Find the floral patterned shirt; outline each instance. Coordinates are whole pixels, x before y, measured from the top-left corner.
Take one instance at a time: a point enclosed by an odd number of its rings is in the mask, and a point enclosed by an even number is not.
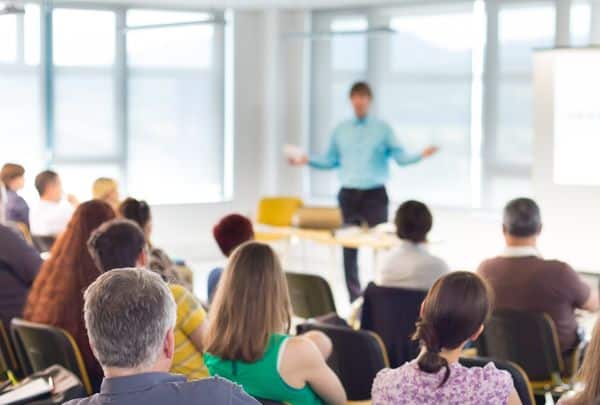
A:
[[[510,395],[514,389],[512,378],[507,371],[499,370],[491,362],[482,368],[478,367],[467,368],[458,363],[451,363],[450,368],[450,375],[448,380],[443,386],[439,387],[445,373],[445,368],[434,374],[422,372],[418,367],[416,359],[396,369],[385,369],[379,372],[373,384],[372,393],[372,405],[394,404],[417,405],[441,404],[450,405],[477,405],[482,404],[497,405],[506,404]]]

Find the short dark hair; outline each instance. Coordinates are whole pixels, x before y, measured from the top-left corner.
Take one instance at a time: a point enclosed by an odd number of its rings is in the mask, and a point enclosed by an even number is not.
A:
[[[17,178],[24,176],[25,172],[24,167],[18,164],[12,163],[6,163],[2,168],[0,172],[0,182],[4,183],[5,186],[8,187],[8,183]]]
[[[518,198],[510,201],[504,208],[503,221],[503,227],[505,232],[511,236],[520,237],[528,237],[536,235],[540,233],[542,227],[541,214],[539,207],[533,199],[527,198]]]
[[[58,177],[57,173],[51,170],[45,170],[38,174],[35,179],[35,187],[41,197],[45,192],[49,184],[56,181]]]
[[[252,224],[250,220],[244,216],[237,214],[232,214],[224,217],[213,227],[213,235],[220,249],[225,256],[229,257],[233,250],[242,244],[255,238]]]
[[[133,221],[137,223],[140,227],[145,228],[148,223],[151,219],[151,211],[149,206],[147,202],[142,200],[138,200],[130,197],[123,201],[120,205],[118,210],[121,216],[125,218]]]
[[[395,223],[397,230],[397,234],[399,238],[417,243],[426,241],[427,234],[431,229],[433,224],[433,220],[431,212],[425,204],[419,201],[409,200],[400,205],[396,213],[395,219]]]
[[[373,98],[373,94],[371,88],[368,83],[367,83],[363,81],[358,81],[360,82],[355,82],[352,86],[350,90],[349,96],[351,97],[355,95],[362,95],[370,97],[368,98]]]
[[[138,258],[143,249],[146,244],[144,233],[138,224],[130,220],[124,219],[114,219],[103,224],[93,232],[88,241],[88,249],[98,268],[104,272],[118,268],[135,267]]]

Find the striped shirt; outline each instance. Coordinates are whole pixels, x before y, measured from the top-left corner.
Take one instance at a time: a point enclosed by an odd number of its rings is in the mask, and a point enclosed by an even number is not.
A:
[[[175,329],[175,352],[170,372],[185,375],[190,380],[194,380],[206,378],[210,375],[204,364],[202,353],[198,351],[190,339],[190,335],[198,328],[202,325],[206,318],[206,314],[195,297],[181,285],[171,284],[170,288],[177,306],[177,317]]]

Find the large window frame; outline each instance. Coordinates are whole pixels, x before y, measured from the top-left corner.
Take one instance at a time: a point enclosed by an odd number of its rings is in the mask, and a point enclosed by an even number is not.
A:
[[[505,79],[520,83],[532,82],[532,74],[500,72],[499,14],[502,7],[516,7],[540,4],[553,6],[556,14],[561,10],[559,4],[562,0],[483,0],[479,2],[484,9],[485,37],[481,44],[479,64],[479,70],[474,62],[471,78],[473,82],[471,98],[472,102],[471,153],[471,203],[467,206],[448,206],[441,204],[434,204],[440,208],[488,210],[496,209],[498,202],[493,200],[492,185],[495,179],[508,179],[531,183],[533,163],[507,163],[498,155],[496,139],[498,135],[500,98],[499,89],[501,81]],[[369,27],[387,26],[393,15],[388,15],[383,8],[334,9],[312,12],[312,23],[326,18],[333,19],[348,15],[368,17]],[[373,48],[374,41],[368,41],[366,72],[364,78],[373,84],[374,90],[377,95],[377,84],[381,75],[395,75],[386,71],[382,72],[380,66],[389,67],[386,53]],[[311,102],[308,142],[311,152],[323,152],[323,140],[315,141],[317,133],[319,123],[314,120],[315,103]],[[330,194],[315,193],[314,176],[321,176],[310,170],[307,175],[308,196],[317,200],[332,198],[333,189]],[[565,26],[559,22],[561,16],[556,16],[554,23],[554,35],[569,38],[570,32],[564,32]],[[315,66],[320,63],[319,56],[315,51],[314,42],[311,46],[311,75],[315,73]],[[426,2],[424,6],[446,8],[451,2],[440,0]],[[395,5],[393,10],[400,10],[404,7],[415,7],[415,2]],[[313,84],[312,93],[309,97],[311,101],[323,95],[315,93]],[[373,113],[378,116],[379,110],[376,100],[373,107]],[[323,28],[322,23],[311,29]],[[415,80],[424,79],[417,74]],[[574,1],[573,5],[583,3]]]
[[[0,64],[0,73],[25,70],[38,73],[41,93],[40,101],[41,131],[40,136],[43,140],[44,150],[41,154],[44,158],[39,167],[71,166],[84,168],[101,165],[117,166],[120,173],[121,191],[127,195],[129,134],[128,121],[128,70],[137,68],[128,67],[127,58],[127,30],[126,19],[128,10],[152,10],[170,12],[186,12],[207,14],[216,21],[225,21],[226,11],[194,7],[142,5],[128,6],[92,2],[83,4],[79,2],[61,2],[57,4],[32,0],[24,4],[37,4],[40,8],[40,65],[27,65],[24,61],[24,53],[21,48],[18,54],[18,64],[14,66]],[[56,122],[56,81],[58,72],[85,73],[108,70],[112,72],[114,79],[114,104],[115,130],[118,146],[115,152],[102,156],[84,157],[57,153]],[[110,11],[115,14],[115,56],[114,65],[109,67],[65,66],[56,66],[53,60],[53,11],[61,9]],[[230,123],[226,119],[231,101],[225,85],[226,66],[232,62],[226,59],[226,43],[232,34],[228,21],[224,23],[214,23],[215,29],[212,58],[217,65],[213,69],[218,72],[216,87],[219,93],[218,98],[222,125],[218,129],[221,156],[219,169],[221,189],[220,195],[203,197],[185,203],[208,203],[232,200],[231,169],[227,166],[232,164],[228,148],[232,148]],[[18,39],[21,46],[23,41],[23,15],[17,15],[17,22],[20,36]],[[171,69],[167,67],[160,69],[152,69],[156,73],[169,74]],[[170,201],[165,204],[181,203],[177,201]]]

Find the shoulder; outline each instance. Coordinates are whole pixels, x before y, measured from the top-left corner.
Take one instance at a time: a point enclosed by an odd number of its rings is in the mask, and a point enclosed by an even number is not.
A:
[[[483,261],[479,266],[476,272],[480,275],[484,276],[494,267],[498,264],[499,257],[495,257],[493,258],[489,258]]]
[[[378,372],[374,380],[372,387],[372,399],[378,403],[384,403],[381,401],[393,401],[399,393],[401,391],[405,391],[400,387],[413,383],[414,378],[410,378],[415,374],[415,366],[414,362],[409,362],[398,368],[394,369],[384,369]]]
[[[199,404],[214,404],[218,403],[239,404],[258,404],[257,401],[245,393],[241,386],[220,377],[211,377],[206,379],[182,383],[181,387],[185,393],[185,397],[195,401],[202,398]]]
[[[508,371],[497,369],[495,365],[491,362],[483,367],[474,367],[468,368],[461,366],[459,367],[467,377],[466,379],[471,386],[480,386],[483,392],[494,393],[499,397],[507,398],[514,389],[512,377]]]
[[[285,338],[285,342],[281,347],[282,352],[280,354],[282,361],[286,366],[293,365],[295,369],[309,369],[318,368],[323,362],[323,358],[316,344],[306,337],[300,336]]]

